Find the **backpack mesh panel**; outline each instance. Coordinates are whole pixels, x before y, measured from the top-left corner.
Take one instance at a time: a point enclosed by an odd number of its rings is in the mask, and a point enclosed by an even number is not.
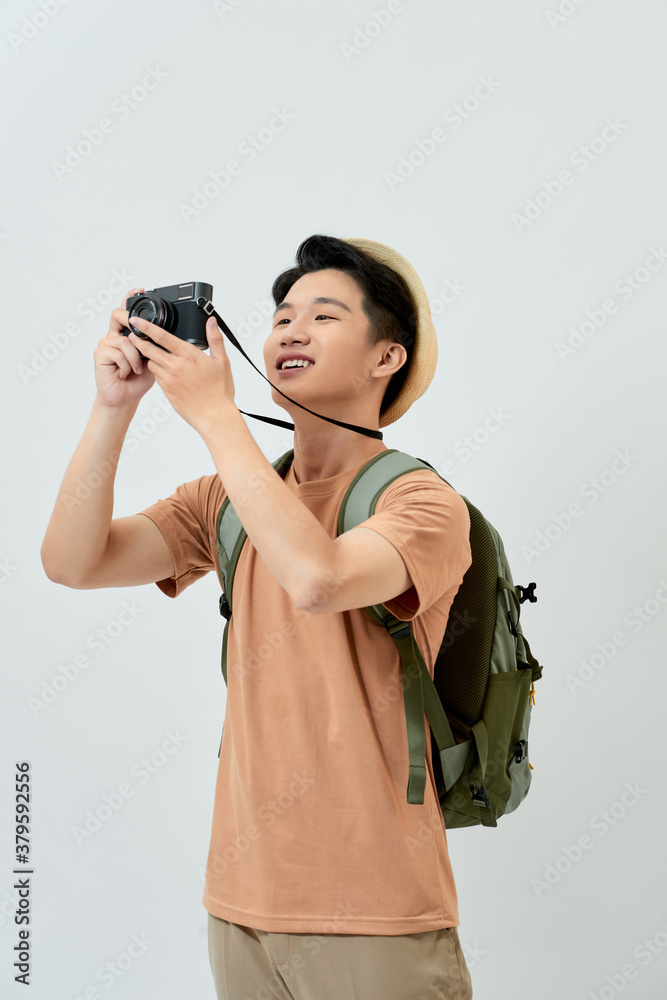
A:
[[[470,536],[472,563],[465,575],[451,607],[446,630],[434,667],[434,681],[457,741],[461,742],[470,736],[469,728],[481,718],[490,672],[490,664],[497,614],[497,557],[492,537],[482,514],[464,497],[469,512],[471,525]]]

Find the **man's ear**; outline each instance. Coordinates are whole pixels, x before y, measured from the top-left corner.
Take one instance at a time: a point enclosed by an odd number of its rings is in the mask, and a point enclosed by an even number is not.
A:
[[[376,370],[372,375],[379,377],[392,376],[404,366],[408,358],[406,349],[402,344],[395,342],[388,343],[378,361]]]

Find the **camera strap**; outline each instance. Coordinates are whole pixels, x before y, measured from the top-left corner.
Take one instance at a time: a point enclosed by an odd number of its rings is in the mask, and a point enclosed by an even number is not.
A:
[[[195,302],[207,315],[215,318],[220,328],[230,341],[242,354],[257,372],[278,392],[291,402],[314,415],[345,428],[380,440],[384,439],[381,431],[370,428],[366,428],[341,421],[319,414],[302,405],[277,388],[257,367],[248,356],[230,329],[214,308],[212,302],[201,296]],[[245,411],[238,409],[244,415],[294,431],[294,424],[283,420],[245,412]]]

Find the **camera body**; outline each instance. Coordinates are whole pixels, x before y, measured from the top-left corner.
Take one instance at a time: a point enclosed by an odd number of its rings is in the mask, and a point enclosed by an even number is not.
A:
[[[141,317],[162,328],[185,342],[190,343],[205,351],[208,347],[205,328],[208,315],[196,302],[200,298],[211,302],[213,293],[212,285],[201,282],[192,282],[161,287],[131,296],[127,300],[129,330],[123,332],[126,337],[130,331],[146,340],[151,339],[132,325],[132,316]]]

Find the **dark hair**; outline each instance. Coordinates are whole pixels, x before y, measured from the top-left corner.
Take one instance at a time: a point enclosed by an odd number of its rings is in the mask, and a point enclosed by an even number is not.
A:
[[[404,280],[394,269],[376,260],[367,253],[348,244],[336,237],[316,234],[309,237],[300,244],[296,253],[296,265],[278,275],[272,286],[272,296],[277,307],[283,301],[293,284],[305,274],[331,268],[344,272],[355,280],[363,293],[362,306],[369,320],[368,347],[385,340],[400,343],[407,351],[406,363],[390,378],[380,406],[381,416],[395,399],[404,383],[411,361],[416,334],[416,315],[408,287]]]

